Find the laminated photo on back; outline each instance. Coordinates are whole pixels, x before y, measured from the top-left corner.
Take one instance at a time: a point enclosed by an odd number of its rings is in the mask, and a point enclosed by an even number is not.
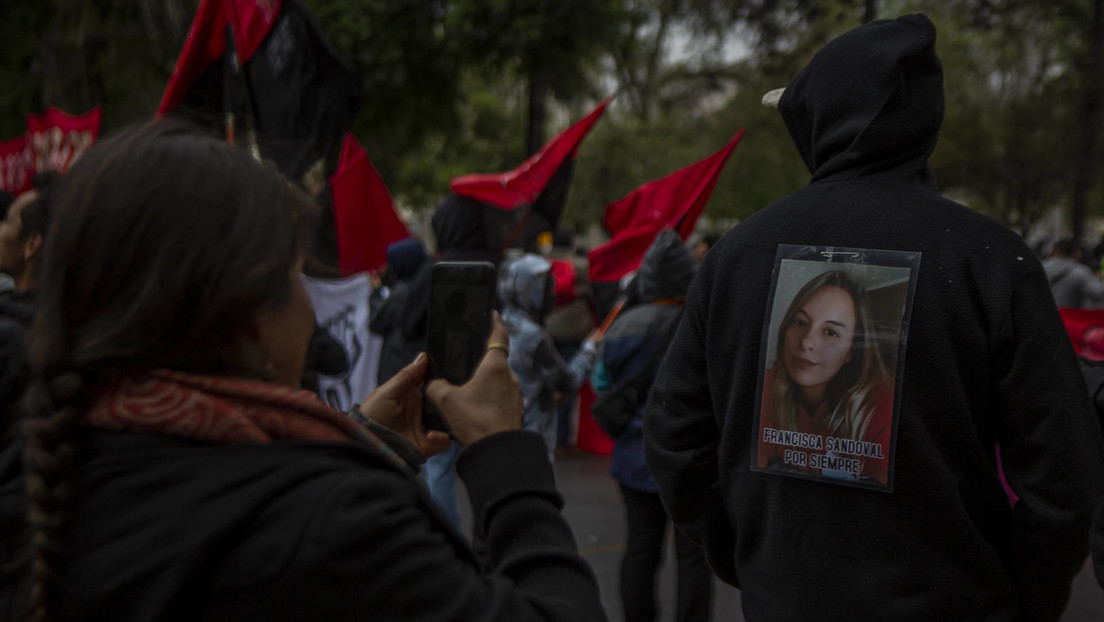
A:
[[[899,404],[910,315],[920,263],[920,252],[779,245],[762,341],[752,470],[767,473],[892,492]]]

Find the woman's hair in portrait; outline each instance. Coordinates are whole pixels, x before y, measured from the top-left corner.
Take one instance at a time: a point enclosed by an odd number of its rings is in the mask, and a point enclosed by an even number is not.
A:
[[[255,338],[257,321],[288,306],[292,297],[291,272],[301,254],[313,207],[309,199],[273,169],[253,159],[249,153],[178,122],[162,121],[124,132],[92,146],[62,179],[43,260],[37,314],[27,342],[33,377],[26,396],[25,459],[30,507],[33,579],[28,618],[44,621],[56,604],[50,594],[64,557],[61,537],[65,502],[72,492],[70,480],[77,454],[78,418],[88,408],[99,383],[121,374],[164,367],[193,373],[264,378],[265,356]]]
[[[849,359],[828,382],[824,392],[827,406],[827,432],[835,436],[856,440],[863,437],[872,418],[875,407],[875,387],[886,380],[886,373],[877,342],[865,290],[855,278],[842,270],[831,270],[817,276],[804,285],[795,296],[777,329],[776,354],[774,365],[774,391],[778,409],[776,422],[785,429],[797,429],[797,418],[802,398],[801,388],[786,367],[783,353],[787,331],[807,301],[816,293],[826,287],[835,287],[847,293],[853,305],[855,317],[855,324]]]

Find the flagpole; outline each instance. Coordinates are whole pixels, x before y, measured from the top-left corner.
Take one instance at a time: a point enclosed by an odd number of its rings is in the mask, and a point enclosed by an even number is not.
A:
[[[254,108],[254,102],[248,78],[243,81],[243,88],[247,146],[254,158],[258,161],[262,160],[256,136],[256,116]],[[231,92],[242,74],[241,70],[242,66],[234,42],[232,24],[241,22],[236,5],[231,5],[230,21],[227,26],[227,44],[228,56],[232,56],[233,76],[226,84],[225,88],[227,92]],[[232,126],[234,121],[230,117],[229,122]]]
[[[526,214],[519,223],[515,227],[499,251],[499,257],[505,256],[506,251],[516,240],[520,235],[532,217],[534,211],[534,207],[531,203]]]
[[[227,24],[225,29],[226,51],[223,58],[224,65],[223,76],[223,109],[226,141],[232,145],[235,141],[234,99],[233,95],[235,79],[237,72],[237,57],[233,31],[231,25]]]
[[[606,317],[600,325],[598,331],[598,336],[602,338],[612,323],[624,308],[627,304],[628,298],[627,296],[620,296]]]

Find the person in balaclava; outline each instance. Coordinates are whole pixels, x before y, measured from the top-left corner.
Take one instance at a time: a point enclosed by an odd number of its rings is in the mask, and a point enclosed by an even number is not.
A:
[[[696,261],[675,230],[666,229],[659,234],[645,254],[633,285],[638,288],[638,305],[621,313],[611,325],[604,337],[599,357],[592,374],[592,385],[600,398],[595,405],[606,403],[606,396],[612,396],[608,407],[628,410],[628,424],[615,439],[610,471],[619,484],[627,522],[627,541],[620,568],[619,587],[625,622],[651,622],[657,619],[656,578],[663,555],[668,518],[658,493],[658,488],[644,461],[642,419],[646,397],[660,362],[681,319],[687,290],[696,269]],[[676,619],[682,622],[703,622],[709,618],[712,595],[712,574],[702,549],[678,529],[674,529],[674,537],[678,568],[677,609]]]
[[[539,431],[546,440],[550,462],[553,458],[557,440],[556,415],[557,402],[574,394],[588,377],[596,356],[596,330],[584,340],[578,350],[566,363],[557,351],[552,339],[541,325],[555,303],[554,284],[551,273],[551,262],[537,255],[526,254],[503,263],[498,276],[498,295],[502,308],[501,315],[510,337],[509,363],[520,380],[524,403],[523,429]]]
[[[768,206],[730,230],[708,254],[690,289],[682,322],[653,385],[644,419],[646,459],[670,516],[704,544],[715,574],[739,588],[747,620],[1058,620],[1068,602],[1072,580],[1088,556],[1090,519],[1101,492],[1101,432],[1042,268],[1022,239],[1003,225],[939,195],[929,164],[943,117],[943,75],[935,50],[936,27],[922,14],[865,24],[826,44],[784,90],[777,107],[812,177],[809,185]],[[881,253],[919,253],[910,318],[900,333],[907,344],[898,370],[894,441],[886,448],[891,486],[875,489],[828,478],[763,470],[756,467],[756,421],[767,303],[780,247],[874,249]],[[1004,473],[1018,500],[1013,504],[1002,489],[997,446]],[[796,435],[778,437],[794,443],[821,437]]]
[[[415,353],[424,350],[425,345],[432,267],[438,261],[486,261],[497,264],[499,254],[488,247],[480,208],[462,197],[452,195],[436,209],[430,222],[436,241],[438,254],[435,260],[424,262],[409,286],[409,295],[404,307],[399,330],[402,339],[416,348]],[[461,528],[461,515],[456,493],[456,474],[455,465],[459,449],[455,442],[449,451],[429,458],[423,467],[425,479],[431,497],[454,527]]]
[[[406,316],[410,295],[411,282],[427,259],[426,251],[419,240],[407,238],[391,243],[386,249],[388,272],[392,281],[385,298],[382,285],[374,286],[370,299],[370,315],[369,328],[372,332],[383,336],[377,377],[379,386],[383,384],[413,360],[423,348],[423,339],[407,339],[402,332],[403,320]]]

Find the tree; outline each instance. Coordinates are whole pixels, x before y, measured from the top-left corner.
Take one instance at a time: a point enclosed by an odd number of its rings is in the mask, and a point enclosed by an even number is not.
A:
[[[620,0],[474,0],[454,3],[450,24],[459,39],[486,55],[480,60],[488,66],[511,69],[526,82],[528,115],[526,155],[535,152],[545,141],[546,108],[549,95],[566,102],[581,96],[601,97],[591,79],[607,42],[616,34],[618,22],[624,17]]]
[[[944,61],[947,89],[947,111],[940,142],[931,162],[941,186],[974,207],[993,216],[1026,235],[1042,215],[1061,202],[1067,192],[1072,153],[1067,147],[1076,131],[1075,85],[1068,71],[1063,71],[1065,51],[1053,20],[1043,19],[1034,6],[1005,7],[998,21],[991,22],[976,10],[953,9],[940,18],[940,54]]]
[[[1104,131],[1104,0],[1093,0],[1091,12],[1083,22],[1084,26],[1085,54],[1079,63],[1082,90],[1080,127],[1073,164],[1073,178],[1071,202],[1071,222],[1074,240],[1084,239],[1084,222],[1087,215],[1090,194],[1100,173],[1101,163],[1101,142]]]
[[[76,0],[54,0],[50,2],[5,2],[0,17],[0,37],[5,43],[5,63],[0,66],[0,78],[5,86],[0,93],[0,137],[22,133],[26,114],[54,105],[71,113],[82,113],[96,106],[103,106],[105,128],[117,127],[150,117],[170,73],[199,0],[109,0],[93,3]]]

